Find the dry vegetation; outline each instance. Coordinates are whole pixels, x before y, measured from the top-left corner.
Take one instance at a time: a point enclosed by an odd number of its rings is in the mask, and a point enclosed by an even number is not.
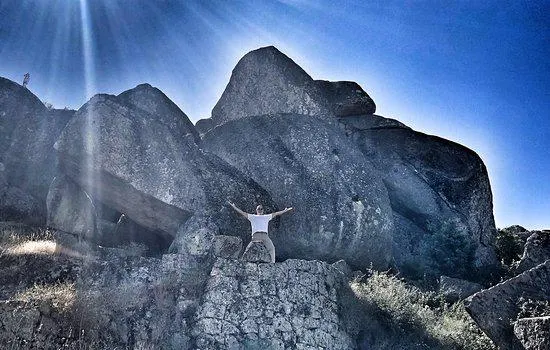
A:
[[[441,297],[432,292],[423,292],[417,288],[409,285],[394,276],[384,273],[372,271],[372,276],[364,282],[355,281],[351,283],[352,289],[356,295],[370,311],[379,318],[380,323],[386,325],[390,330],[394,337],[386,337],[370,342],[368,349],[428,349],[432,348],[447,349],[497,349],[487,336],[483,334],[466,312],[462,303],[446,304]]]

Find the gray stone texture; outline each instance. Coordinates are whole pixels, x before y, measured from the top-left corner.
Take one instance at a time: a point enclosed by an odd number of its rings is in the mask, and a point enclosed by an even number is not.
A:
[[[213,253],[216,257],[236,259],[240,256],[243,248],[243,243],[240,237],[221,235],[215,235],[212,244],[213,248]]]
[[[390,262],[393,227],[392,211],[385,186],[377,172],[358,149],[351,139],[345,137],[336,120],[329,121],[310,116],[306,118],[296,114],[279,114],[243,118],[220,125],[205,135],[202,144],[203,149],[215,154],[267,190],[278,207],[263,204],[267,212],[293,205],[294,210],[270,222],[270,236],[275,246],[278,259],[294,258],[326,260],[330,262],[344,259],[356,267],[368,267],[372,263],[375,268],[386,268]],[[237,200],[236,205],[251,213],[253,207],[243,208]]]
[[[439,283],[439,293],[445,297],[448,302],[455,302],[463,299],[469,296],[482,290],[483,286],[479,284],[461,279],[453,278],[445,276],[441,276]]]
[[[515,277],[490,288],[477,293],[467,299],[466,308],[469,313],[479,326],[491,339],[499,348],[512,350],[519,349],[524,349],[514,334],[513,322],[517,320],[522,300],[526,299],[542,301],[550,301],[550,259],[543,264],[537,266]]]
[[[522,318],[514,323],[514,333],[524,348],[528,350],[546,350],[550,349],[550,316],[543,316],[545,317]]]
[[[46,201],[47,207],[47,226],[58,230],[75,234],[90,241],[94,241],[96,230],[97,217],[95,208],[91,198],[75,183],[69,178],[62,174],[55,177],[50,186]]]
[[[179,226],[196,213],[215,212],[216,223],[225,234],[238,235],[246,229],[244,223],[231,224],[232,214],[225,204],[226,198],[238,195],[253,201],[260,200],[270,204],[269,196],[256,184],[216,157],[202,152],[197,146],[186,122],[177,123],[178,118],[186,116],[180,111],[173,110],[174,115],[160,117],[147,111],[172,111],[174,106],[170,104],[165,108],[158,107],[167,100],[155,89],[142,85],[119,96],[97,95],[84,105],[66,127],[55,145],[60,160],[61,170],[76,182],[95,199],[124,214],[140,225],[153,230],[160,230],[172,236],[176,235]],[[134,95],[146,100],[147,106],[136,107],[137,102],[133,102]],[[156,101],[153,108],[148,105]]]
[[[217,259],[210,275],[202,302],[198,309],[192,331],[198,349],[208,349],[355,349],[355,343],[347,333],[340,317],[339,294],[343,284],[339,274],[326,263],[315,261],[288,260],[282,263],[268,264],[256,264],[233,260]]]
[[[4,219],[14,219],[35,224],[46,224],[46,197],[50,183],[55,175],[55,153],[52,146],[66,124],[75,112],[71,110],[65,110],[47,109],[41,101],[29,90],[7,79],[0,77],[0,172],[5,181],[0,181],[0,211]]]
[[[524,246],[524,251],[520,261],[518,265],[517,271],[522,272],[527,270],[544,262],[550,258],[550,231],[532,231]]]
[[[267,248],[263,242],[256,241],[252,241],[246,248],[243,254],[242,259],[243,261],[257,263],[267,263],[271,262],[271,256]]]
[[[371,127],[367,125],[356,126],[358,122],[345,124],[346,131],[359,147],[367,160],[371,162],[384,183],[389,195],[395,226],[393,254],[399,267],[405,275],[420,277],[425,273],[455,277],[469,277],[475,272],[496,264],[496,256],[492,247],[496,233],[492,210],[492,196],[486,168],[477,154],[463,146],[441,138],[420,133],[401,126]],[[372,116],[363,116],[367,119]]]
[[[337,82],[315,81],[300,67],[296,63],[273,46],[269,46],[249,52],[239,61],[233,71],[229,82],[220,99],[212,111],[212,120],[214,125],[219,125],[231,120],[239,119],[248,116],[282,113],[290,113],[303,115],[332,116],[344,116],[354,114],[372,114],[375,110],[375,104],[359,85],[353,82]]]

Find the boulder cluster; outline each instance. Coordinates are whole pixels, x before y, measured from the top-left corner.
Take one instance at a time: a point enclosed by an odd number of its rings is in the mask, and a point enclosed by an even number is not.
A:
[[[410,279],[439,279],[440,293],[451,302],[469,297],[469,312],[499,347],[542,342],[529,336],[530,330],[548,327],[547,314],[521,314],[519,309],[496,308],[486,300],[513,299],[520,305],[524,287],[530,291],[529,302],[550,300],[544,281],[548,281],[548,235],[543,232],[526,239],[524,256],[516,271],[523,274],[485,291],[480,283],[498,267],[491,190],[485,165],[475,152],[457,143],[415,131],[398,121],[377,115],[374,101],[356,82],[315,80],[288,57],[272,46],[248,52],[237,64],[227,86],[210,117],[194,124],[162,91],[145,83],[118,95],[97,94],[76,111],[49,109],[26,88],[0,77],[0,220],[46,226],[71,239],[70,258],[52,261],[48,258],[0,257],[12,264],[37,264],[53,267],[47,274],[74,283],[73,314],[63,316],[42,305],[26,305],[12,297],[26,283],[13,282],[13,269],[0,273],[2,283],[0,313],[0,340],[44,349],[93,340],[96,347],[165,348],[351,349],[359,347],[359,328],[348,323],[349,279],[365,275],[354,270],[392,270]],[[227,204],[228,198],[249,213],[259,203],[270,213],[291,205],[295,211],[270,222],[270,235],[276,248],[277,263],[273,264],[263,243],[251,244],[245,253],[242,248],[251,240],[248,222],[237,216]],[[93,334],[74,334],[72,317],[83,317],[80,324],[89,324]],[[131,245],[146,250],[135,254],[121,253],[118,247]],[[16,328],[15,315],[23,315]],[[517,318],[513,326],[506,320]]]
[[[0,131],[3,135],[0,152],[0,205],[3,218],[38,222],[102,245],[114,246],[132,241],[146,244],[153,254],[178,251],[178,236],[189,222],[200,220],[205,226],[215,226],[219,233],[248,240],[247,222],[236,217],[225,203],[228,198],[249,212],[260,202],[270,211],[293,205],[294,213],[272,223],[273,238],[279,261],[291,258],[322,260],[332,262],[343,259],[356,268],[398,269],[404,275],[415,277],[426,275],[468,278],[496,264],[492,243],[495,235],[490,186],[484,164],[474,152],[456,143],[414,131],[400,122],[375,115],[375,103],[357,83],[314,80],[292,60],[274,47],[265,47],[248,53],[236,65],[226,89],[207,120],[200,120],[195,127],[183,112],[157,88],[144,83],[117,96],[97,94],[77,111],[48,109],[28,90],[6,79],[0,81]]]

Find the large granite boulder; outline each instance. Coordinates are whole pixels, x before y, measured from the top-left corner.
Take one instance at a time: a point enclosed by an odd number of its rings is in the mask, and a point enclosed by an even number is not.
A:
[[[0,212],[8,216],[4,219],[16,219],[43,225],[46,220],[46,198],[50,183],[55,175],[55,153],[52,146],[69,119],[74,115],[74,111],[49,109],[33,94],[27,89],[7,79],[0,77],[0,171],[5,181],[0,181],[0,194],[3,198],[0,202]]]
[[[368,267],[372,263],[375,268],[387,268],[391,259],[391,247],[393,228],[392,213],[386,189],[378,174],[352,141],[346,137],[335,121],[293,114],[278,114],[244,118],[219,125],[204,136],[202,146],[207,151],[215,154],[258,183],[267,190],[279,208],[292,205],[295,210],[272,221],[270,235],[274,243],[278,260],[289,258],[318,259],[329,261],[344,259],[356,267]],[[249,207],[240,207],[250,212],[255,204],[244,201]],[[277,209],[265,204],[268,213]]]
[[[375,104],[357,83],[349,82],[337,82],[315,81],[300,67],[296,63],[273,46],[269,46],[249,52],[240,60],[234,69],[229,82],[219,101],[212,110],[212,124],[219,125],[231,120],[238,119],[248,116],[279,113],[290,113],[307,115],[330,116],[343,116],[357,114],[370,114],[375,112]]]
[[[237,235],[246,230],[244,223],[233,223],[233,214],[225,204],[228,197],[240,196],[254,201],[261,200],[270,203],[268,195],[255,183],[215,156],[203,153],[195,143],[195,137],[189,130],[190,126],[186,121],[178,122],[179,118],[185,118],[183,112],[174,110],[174,115],[160,117],[147,111],[171,111],[176,107],[170,104],[166,107],[159,106],[167,99],[157,90],[145,84],[118,96],[96,95],[80,109],[64,130],[55,145],[59,159],[61,170],[76,182],[93,198],[126,215],[140,225],[153,230],[160,230],[174,237],[179,226],[196,212],[207,213],[215,212],[216,223],[225,234]],[[135,101],[137,97],[148,102],[144,106]]]
[[[192,136],[195,141],[199,141],[199,136],[194,126],[187,116],[179,109],[176,104],[172,101],[159,89],[148,84],[141,84],[132,89],[122,93],[117,97],[126,103],[142,109],[151,114],[157,116],[156,121],[163,124],[170,129],[181,130],[184,137],[188,135]]]
[[[397,264],[406,275],[419,277],[426,273],[453,277],[472,278],[476,271],[481,272],[488,266],[496,264],[496,257],[492,245],[496,233],[492,210],[492,196],[486,168],[477,154],[463,146],[441,138],[414,131],[397,122],[389,120],[385,122],[378,117],[369,122],[359,122],[358,117],[350,121],[344,120],[346,133],[353,139],[381,177],[388,191],[395,224],[394,255]],[[376,116],[362,116],[366,121]]]
[[[494,342],[500,348],[514,350],[523,348],[518,339],[514,334],[513,322],[517,321],[525,300],[546,303],[550,302],[550,259],[543,264],[537,266],[515,277],[490,288],[477,293],[467,299],[466,309],[479,326]]]

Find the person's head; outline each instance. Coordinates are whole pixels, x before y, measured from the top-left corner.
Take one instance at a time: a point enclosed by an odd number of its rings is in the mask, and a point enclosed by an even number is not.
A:
[[[256,209],[256,214],[258,215],[262,215],[264,214],[264,210],[262,205],[261,204],[257,206]]]

